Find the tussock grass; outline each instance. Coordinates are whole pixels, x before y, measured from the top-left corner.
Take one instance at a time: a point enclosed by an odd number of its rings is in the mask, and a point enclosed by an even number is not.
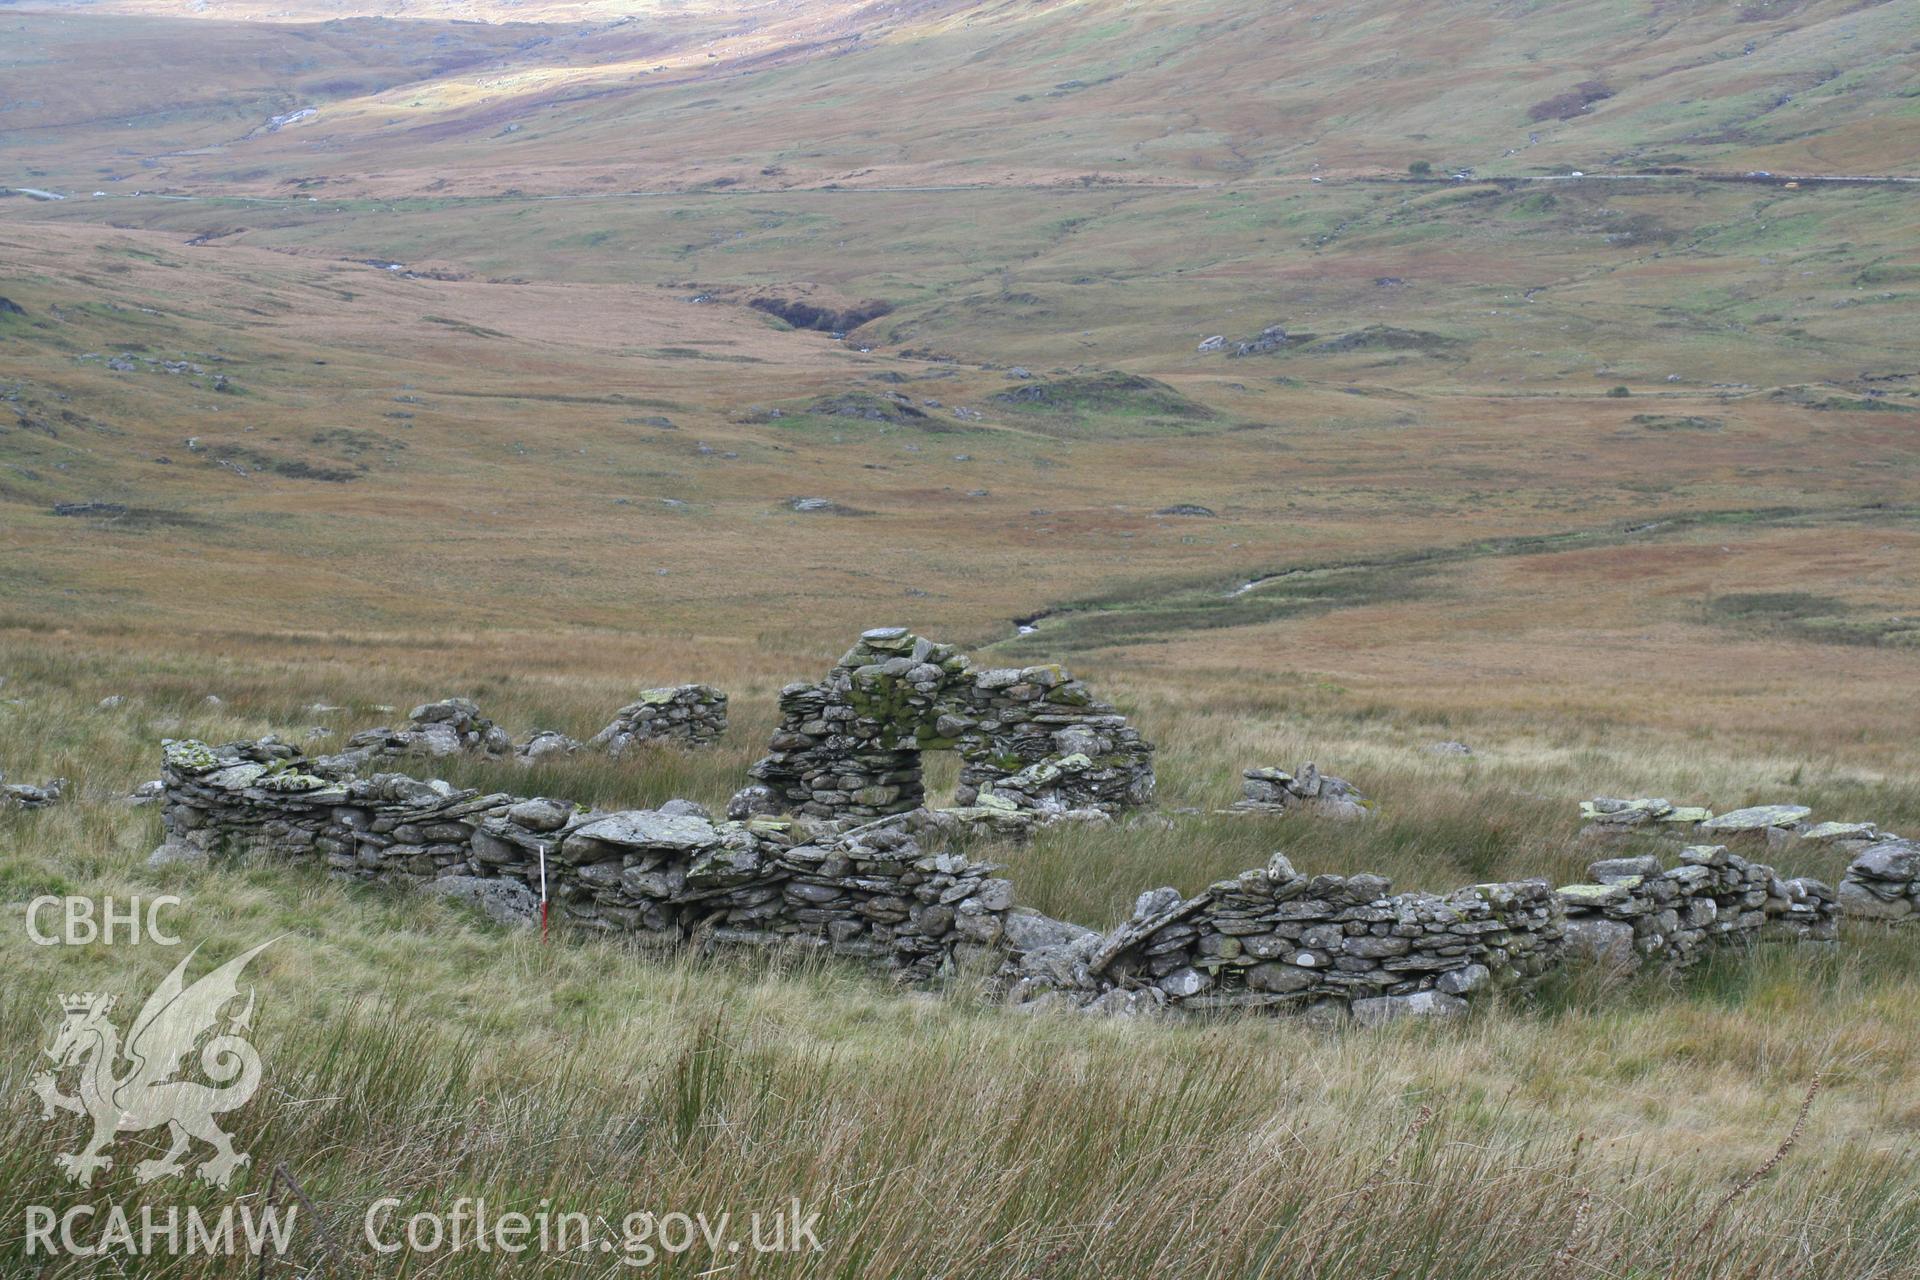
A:
[[[399,1275],[403,1261],[369,1252],[360,1220],[375,1198],[400,1197],[402,1215],[484,1195],[496,1212],[552,1204],[614,1222],[635,1209],[766,1213],[795,1199],[821,1214],[822,1255],[753,1258],[749,1274],[846,1277],[1385,1276],[1903,1277],[1920,1245],[1920,972],[1913,933],[1850,925],[1842,949],[1717,955],[1685,979],[1562,973],[1530,1002],[1493,1003],[1463,1025],[1328,1034],[1290,1020],[1226,1019],[1155,1025],[1009,1013],[965,981],[930,992],[897,991],[865,970],[803,956],[662,954],[610,939],[501,930],[448,903],[331,881],[311,867],[257,859],[209,870],[144,868],[157,815],[115,806],[113,795],[152,773],[160,731],[219,738],[296,727],[321,693],[370,721],[371,705],[469,691],[503,724],[589,731],[635,687],[620,678],[427,678],[401,654],[361,670],[185,653],[150,663],[36,646],[9,653],[23,701],[0,714],[0,750],[14,775],[69,772],[81,785],[76,803],[7,819],[0,1033],[23,1050],[0,1068],[0,1090],[16,1096],[57,1019],[56,992],[93,987],[136,1002],[179,957],[167,948],[34,948],[23,939],[23,903],[36,893],[181,895],[175,926],[211,962],[276,936],[254,968],[266,1086],[235,1119],[239,1146],[254,1155],[241,1195],[290,1203],[265,1174],[284,1163],[346,1251],[335,1274]],[[1409,887],[1444,889],[1481,877],[1575,872],[1587,855],[1570,844],[1579,779],[1630,791],[1663,780],[1730,804],[1755,773],[1752,743],[1610,753],[1597,725],[1543,744],[1525,720],[1418,721],[1305,688],[1246,700],[1115,671],[1105,683],[1157,737],[1173,822],[1047,833],[1028,847],[975,850],[1007,861],[1025,902],[1104,927],[1154,883],[1194,889],[1282,850],[1311,870],[1385,872]],[[649,803],[676,792],[717,804],[760,748],[778,681],[755,661],[735,672],[735,732],[712,752],[573,762],[541,770],[448,761],[456,780],[611,804]],[[29,1103],[0,1119],[0,1197],[7,1203],[223,1203],[212,1191],[168,1183],[139,1190],[127,1175],[147,1140],[124,1138],[104,1187],[85,1193],[61,1183],[51,1156],[70,1147],[79,1122],[45,1125]],[[1245,762],[1308,758],[1355,780],[1382,804],[1374,822],[1346,825],[1217,816]],[[1847,816],[1912,825],[1914,791],[1802,761],[1795,796]],[[405,1260],[407,1275],[613,1274],[599,1253],[519,1260],[469,1253]],[[1788,1133],[1814,1074],[1826,1082],[1791,1150],[1751,1184]],[[1428,755],[1428,738],[1470,732],[1480,755]],[[303,1226],[289,1276],[324,1260],[319,1235]],[[227,1265],[180,1261],[141,1274],[224,1277]],[[658,1270],[693,1277],[732,1260],[688,1255]],[[111,712],[92,705],[112,685],[129,699]]]

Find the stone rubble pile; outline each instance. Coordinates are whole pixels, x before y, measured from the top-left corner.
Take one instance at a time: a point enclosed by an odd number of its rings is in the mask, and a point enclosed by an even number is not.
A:
[[[1850,915],[1888,921],[1920,921],[1920,841],[1888,836],[1869,844],[1853,860],[1839,889],[1840,905]]]
[[[1834,890],[1815,879],[1782,879],[1771,867],[1746,860],[1722,845],[1698,845],[1680,850],[1679,865],[1667,870],[1653,855],[1600,860],[1587,867],[1592,882],[1561,887],[1556,894],[1565,916],[1568,945],[1578,955],[1616,968],[1633,968],[1650,961],[1681,969],[1698,961],[1706,945],[1758,941],[1832,942],[1837,938],[1839,909]]]
[[[999,669],[976,668],[958,651],[897,628],[870,629],[819,684],[790,684],[780,694],[781,725],[770,740],[770,752],[748,771],[757,782],[737,795],[728,813],[783,812],[830,821],[876,818],[916,810],[924,801],[920,752],[953,749],[963,760],[956,800],[962,810],[1061,814],[1089,810],[1107,813],[1148,805],[1153,795],[1152,747],[1113,708],[1095,700],[1085,686],[1055,665]]]
[[[636,700],[618,711],[612,721],[589,741],[588,746],[604,750],[616,760],[636,744],[664,741],[692,747],[710,746],[725,732],[728,721],[728,696],[710,685],[694,683],[646,690]]]
[[[0,812],[17,809],[26,810],[48,807],[58,802],[69,782],[64,778],[56,778],[38,786],[21,783],[6,783],[4,773],[0,773]]]
[[[1342,820],[1370,817],[1372,806],[1349,782],[1331,775],[1323,775],[1311,761],[1291,772],[1275,767],[1252,767],[1243,773],[1243,797],[1224,812],[1280,815],[1296,811]]]

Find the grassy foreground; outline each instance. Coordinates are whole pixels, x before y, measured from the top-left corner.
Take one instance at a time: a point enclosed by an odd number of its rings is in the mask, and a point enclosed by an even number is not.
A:
[[[66,1185],[52,1160],[81,1136],[76,1117],[45,1124],[24,1088],[58,1019],[57,993],[97,988],[134,1007],[182,954],[163,946],[44,948],[26,942],[23,905],[36,894],[182,896],[173,931],[204,949],[193,971],[276,937],[251,971],[266,1084],[230,1122],[254,1166],[235,1185],[241,1204],[300,1204],[292,1251],[266,1274],[980,1277],[1233,1276],[1908,1276],[1920,1245],[1920,936],[1852,925],[1835,953],[1729,953],[1679,984],[1651,978],[1620,990],[1571,974],[1527,1004],[1485,1009],[1464,1025],[1329,1034],[1292,1021],[1237,1020],[1155,1025],[1009,1013],[972,988],[898,992],[864,971],[789,957],[658,956],[611,941],[557,935],[549,946],[445,904],[332,882],[308,867],[269,863],[148,871],[158,816],[113,800],[153,772],[159,735],[299,734],[318,689],[346,708],[341,726],[380,719],[374,705],[463,690],[516,732],[538,722],[581,732],[621,699],[612,678],[488,683],[443,670],[439,685],[393,656],[355,677],[254,657],[127,658],[45,637],[9,645],[0,753],[17,779],[64,771],[77,785],[71,804],[7,820],[0,1027],[7,1037],[0,1204],[222,1205],[232,1197],[174,1180],[138,1189],[130,1170],[162,1144],[123,1137],[113,1171],[86,1192]],[[1920,819],[1920,794],[1850,765],[1843,743],[1792,765],[1728,747],[1652,750],[1626,732],[1568,722],[1552,747],[1518,714],[1447,726],[1360,713],[1310,689],[1218,705],[1177,685],[1150,696],[1118,672],[1110,686],[1160,742],[1175,824],[1047,840],[1007,854],[1025,901],[1102,925],[1139,889],[1163,882],[1191,889],[1281,847],[1310,870],[1383,870],[1410,886],[1443,888],[1481,877],[1577,871],[1570,802],[1593,787],[1656,787],[1729,804],[1776,786],[1825,811],[1908,830]],[[526,777],[470,765],[449,775],[611,803],[724,798],[769,727],[772,687],[801,669],[735,670],[735,731],[719,751],[611,765],[591,760]],[[362,1226],[376,1200],[400,1201],[380,1238],[394,1243],[406,1214],[450,1211],[461,1197],[485,1198],[493,1215],[541,1207],[604,1219],[592,1246],[543,1254],[374,1252]],[[1231,821],[1209,817],[1246,759],[1306,755],[1309,747],[1384,802],[1384,817],[1360,828]],[[823,1249],[744,1257],[700,1247],[637,1267],[597,1248],[631,1212],[771,1213],[799,1201]],[[17,1216],[0,1226],[10,1274],[116,1275],[105,1260],[27,1258]],[[253,1275],[250,1260],[134,1260],[128,1275]],[[1435,757],[1424,742],[1469,733],[1476,757]],[[266,1175],[284,1164],[306,1201]]]

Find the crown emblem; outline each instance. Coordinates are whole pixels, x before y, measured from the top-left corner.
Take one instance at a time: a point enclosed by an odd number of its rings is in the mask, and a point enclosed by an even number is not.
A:
[[[88,992],[61,995],[60,1002],[63,1010],[69,1013],[84,1013],[96,1011],[104,1013],[111,1009],[115,999],[110,996],[102,996],[95,993]]]

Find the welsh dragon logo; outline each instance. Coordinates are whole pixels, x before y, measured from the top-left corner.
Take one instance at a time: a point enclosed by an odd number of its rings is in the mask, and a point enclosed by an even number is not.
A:
[[[162,1158],[140,1161],[135,1170],[141,1184],[184,1172],[193,1138],[214,1148],[197,1167],[197,1177],[224,1189],[235,1171],[250,1160],[214,1122],[214,1116],[242,1107],[255,1093],[262,1077],[258,1051],[240,1034],[250,1028],[255,998],[249,989],[244,1007],[237,1014],[222,1014],[241,994],[238,983],[241,972],[272,940],[234,958],[188,987],[182,978],[194,953],[189,953],[151,994],[129,1028],[124,1044],[109,1017],[115,998],[89,993],[61,996],[65,1018],[48,1053],[56,1067],[33,1076],[31,1088],[43,1103],[43,1119],[64,1111],[86,1116],[92,1121],[92,1137],[79,1151],[59,1154],[55,1160],[76,1185],[88,1187],[96,1170],[111,1170],[113,1161],[107,1153],[119,1134],[168,1127],[172,1144]],[[213,1085],[175,1078],[198,1043],[211,1033],[199,1052],[200,1068]],[[58,1077],[70,1067],[79,1067],[76,1094],[62,1094]]]

